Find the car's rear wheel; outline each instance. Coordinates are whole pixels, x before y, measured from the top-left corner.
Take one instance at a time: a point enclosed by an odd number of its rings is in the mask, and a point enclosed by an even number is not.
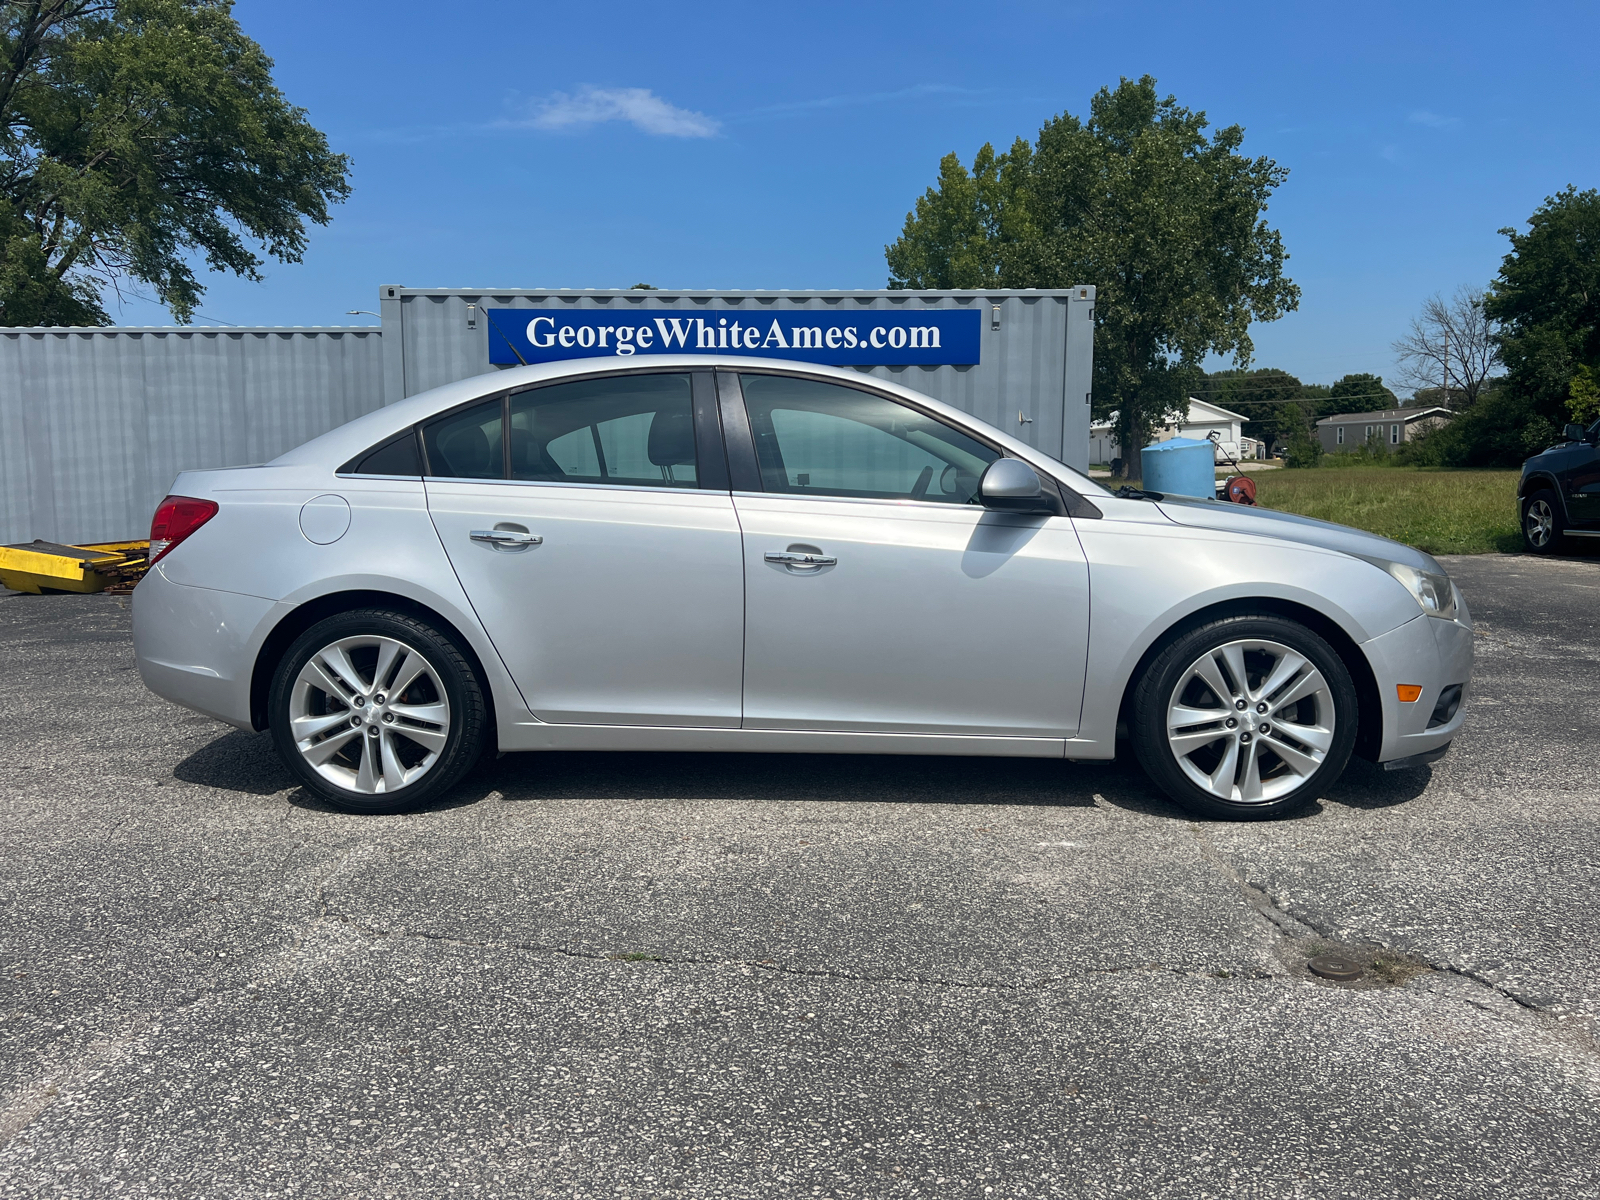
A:
[[[370,609],[337,614],[312,626],[295,641],[277,667],[269,699],[269,722],[277,748],[291,770],[309,790],[340,808],[360,813],[389,813],[426,805],[460,780],[480,757],[486,731],[486,708],[476,675],[455,640],[422,620],[386,610]]]
[[[1228,819],[1269,819],[1302,807],[1338,778],[1354,746],[1358,723],[1357,696],[1348,669],[1331,646],[1316,633],[1286,618],[1263,614],[1223,618],[1184,633],[1163,649],[1147,667],[1134,693],[1131,728],[1139,761],[1152,780],[1182,806],[1197,814]]]
[[[1532,493],[1523,500],[1521,525],[1524,544],[1529,552],[1541,554],[1552,553],[1559,549],[1564,531],[1558,497],[1549,489],[1541,489]]]

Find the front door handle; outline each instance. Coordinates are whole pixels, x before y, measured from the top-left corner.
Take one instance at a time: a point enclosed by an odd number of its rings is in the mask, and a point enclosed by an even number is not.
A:
[[[542,544],[542,536],[523,531],[495,529],[493,530],[475,530],[470,533],[471,540],[498,546],[517,547]]]
[[[767,562],[783,565],[790,568],[817,568],[836,565],[837,561],[836,557],[812,553],[799,553],[783,551],[765,552],[764,558]]]

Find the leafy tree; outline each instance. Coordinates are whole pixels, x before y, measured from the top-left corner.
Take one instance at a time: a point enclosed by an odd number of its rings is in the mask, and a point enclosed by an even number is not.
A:
[[[941,159],[938,185],[927,189],[907,218],[901,239],[885,249],[891,288],[968,289],[1022,286],[1015,283],[1015,263],[1006,267],[1031,232],[1027,219],[1026,181],[1032,160],[1032,147],[1020,138],[1008,154],[997,155],[988,143],[977,152],[970,174],[954,152]]]
[[[1256,370],[1227,370],[1211,373],[1205,377],[1197,396],[1240,414],[1246,418],[1242,431],[1244,435],[1274,445],[1287,442],[1306,425],[1304,404],[1299,403],[1303,396],[1304,386],[1298,378],[1278,368],[1264,368]]]
[[[1140,474],[1139,450],[1168,418],[1183,411],[1186,395],[1202,376],[1198,365],[1208,353],[1231,354],[1242,368],[1254,350],[1248,326],[1297,308],[1299,289],[1282,274],[1286,254],[1279,234],[1262,219],[1269,197],[1288,175],[1270,159],[1238,154],[1244,131],[1234,124],[1209,135],[1206,117],[1158,95],[1152,76],[1095,93],[1087,121],[1066,113],[1045,122],[1035,146],[1019,138],[1003,156],[984,145],[968,172],[953,153],[942,160],[939,182],[921,197],[886,256],[894,288],[1003,287],[1036,288],[1097,284],[1094,415],[1117,414],[1117,434],[1131,473]]]
[[[1382,377],[1368,373],[1354,373],[1343,376],[1330,387],[1327,402],[1318,405],[1317,418],[1338,414],[1379,411],[1401,407],[1398,397],[1383,384]]]
[[[1288,441],[1285,456],[1286,465],[1291,468],[1306,468],[1315,467],[1319,464],[1324,452],[1321,443],[1308,422],[1303,422],[1300,427],[1293,432]]]
[[[262,262],[252,245],[284,263],[299,261],[307,243],[305,220],[326,224],[329,206],[348,196],[347,162],[273,84],[270,58],[238,28],[228,0],[33,0],[0,4],[0,324],[89,324],[107,321],[103,296],[127,280],[148,285],[179,320],[188,320],[204,290],[189,262],[197,255],[211,268],[259,280]]]
[[[1447,423],[1428,432],[1401,447],[1401,460],[1418,464],[1454,467],[1514,467],[1554,442],[1558,425],[1537,411],[1528,397],[1507,386],[1486,391],[1470,409],[1460,413]]]
[[[1600,373],[1586,365],[1579,365],[1569,386],[1570,396],[1568,404],[1568,414],[1574,422],[1587,425],[1600,418]]]
[[[1526,410],[1554,426],[1567,417],[1577,378],[1579,395],[1600,367],[1600,193],[1592,189],[1580,192],[1571,186],[1545,201],[1528,219],[1528,231],[1500,230],[1512,241],[1484,308],[1488,315],[1501,323],[1499,342],[1510,390],[1525,402]]]

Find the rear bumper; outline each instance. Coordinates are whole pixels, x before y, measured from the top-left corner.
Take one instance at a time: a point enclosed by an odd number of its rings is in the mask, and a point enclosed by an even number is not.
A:
[[[159,565],[148,572],[132,593],[132,617],[135,657],[145,686],[165,699],[244,729],[251,729],[250,689],[258,635],[275,604],[270,599],[173,583]]]
[[[1474,647],[1470,616],[1462,602],[1457,620],[1446,620],[1424,615],[1362,645],[1377,682],[1383,717],[1383,733],[1376,762],[1416,758],[1447,747],[1461,729],[1470,692]],[[1448,721],[1429,727],[1429,723],[1442,691],[1454,684],[1463,685],[1462,702]],[[1409,703],[1399,701],[1397,686],[1416,685],[1422,689],[1419,699]]]

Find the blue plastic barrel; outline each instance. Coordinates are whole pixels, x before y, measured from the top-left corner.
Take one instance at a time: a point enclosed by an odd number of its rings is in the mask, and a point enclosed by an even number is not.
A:
[[[1215,498],[1215,450],[1212,441],[1179,437],[1146,446],[1142,451],[1143,475],[1141,486],[1145,490],[1178,495]]]

